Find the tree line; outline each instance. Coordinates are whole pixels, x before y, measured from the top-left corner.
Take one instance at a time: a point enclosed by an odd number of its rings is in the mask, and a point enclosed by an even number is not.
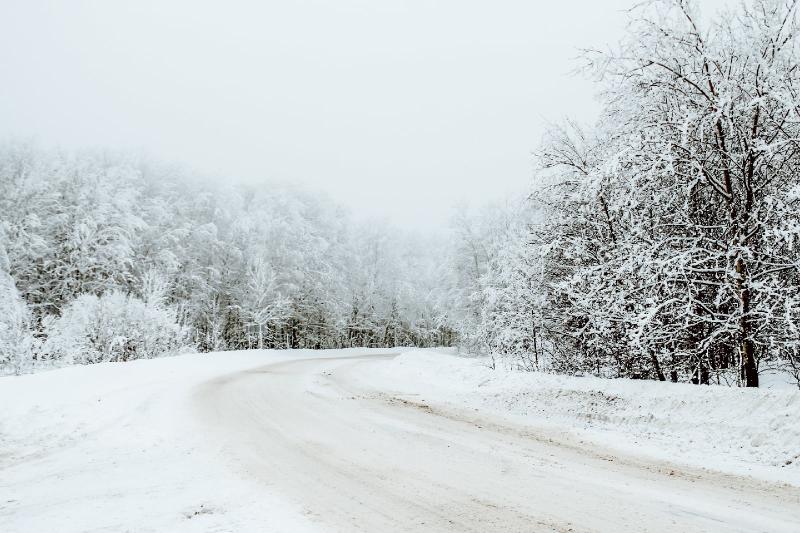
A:
[[[0,366],[6,372],[25,372],[45,365],[130,360],[190,350],[209,351],[255,348],[322,348],[450,345],[455,337],[436,300],[441,272],[429,245],[385,224],[355,222],[346,211],[325,197],[281,186],[221,186],[170,165],[103,152],[64,153],[39,149],[28,143],[10,143],[0,148]]]
[[[755,0],[706,19],[690,0],[651,0],[633,8],[625,39],[611,51],[585,51],[583,71],[599,83],[600,120],[588,127],[571,120],[552,126],[536,155],[537,171],[532,192],[526,197],[455,212],[447,240],[411,236],[382,224],[354,222],[345,210],[323,197],[284,187],[220,186],[166,165],[101,153],[61,154],[12,143],[0,149],[0,367],[17,372],[47,364],[131,359],[187,350],[457,345],[518,369],[695,383],[758,386],[765,372],[780,371],[800,382],[800,77],[796,0]]]

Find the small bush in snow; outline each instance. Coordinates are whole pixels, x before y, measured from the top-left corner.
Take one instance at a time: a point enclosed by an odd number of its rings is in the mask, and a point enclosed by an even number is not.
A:
[[[167,355],[191,349],[188,329],[178,323],[176,310],[163,304],[160,298],[143,299],[115,291],[99,296],[85,294],[78,297],[63,310],[61,317],[52,321],[50,334],[43,348],[44,355],[68,363],[82,364],[109,361],[125,361]]]

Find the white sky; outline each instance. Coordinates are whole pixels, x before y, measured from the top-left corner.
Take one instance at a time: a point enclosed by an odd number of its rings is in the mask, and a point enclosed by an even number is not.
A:
[[[326,192],[358,213],[388,217],[399,224],[417,229],[445,224],[456,202],[480,203],[526,187],[532,172],[531,151],[538,146],[545,124],[568,115],[589,122],[596,114],[593,85],[570,74],[578,48],[613,44],[620,38],[630,0],[316,0],[208,1],[188,0],[84,1],[0,0],[0,138],[33,138],[46,146],[95,147],[140,151],[202,171],[249,182],[290,181]],[[703,5],[718,5],[726,0],[704,0]]]

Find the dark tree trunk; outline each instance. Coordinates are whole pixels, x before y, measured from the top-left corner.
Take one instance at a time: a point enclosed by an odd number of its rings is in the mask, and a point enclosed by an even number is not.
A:
[[[662,370],[659,362],[657,357],[655,353],[651,353],[651,359],[653,366],[655,372],[659,381],[666,381],[666,378]]]
[[[740,303],[740,316],[739,323],[741,366],[741,374],[742,380],[746,387],[759,387],[759,378],[755,359],[754,346],[751,337],[751,326],[749,318],[750,304],[751,297],[749,288],[745,280],[746,270],[743,258],[737,258],[735,267],[737,276],[736,280]]]

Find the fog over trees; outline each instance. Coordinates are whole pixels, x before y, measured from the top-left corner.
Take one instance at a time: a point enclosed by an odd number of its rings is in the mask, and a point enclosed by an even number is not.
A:
[[[585,125],[578,116],[553,126],[534,156],[537,170],[530,193],[479,208],[454,210],[450,233],[442,238],[413,235],[385,224],[360,222],[326,197],[282,186],[215,186],[170,165],[99,152],[63,153],[10,142],[0,149],[0,367],[7,372],[25,372],[49,365],[134,360],[190,350],[211,351],[257,348],[312,348],[458,345],[464,352],[492,354],[496,362],[520,369],[668,381],[758,386],[760,373],[773,369],[800,378],[800,256],[800,74],[798,67],[796,1],[758,0],[707,19],[694,1],[658,0],[635,7],[624,41],[607,52],[587,51],[582,56],[583,74],[597,80],[603,111],[597,124]]]
[[[391,228],[353,222],[345,211],[324,198],[287,188],[252,189],[207,185],[173,168],[100,153],[66,154],[36,150],[25,143],[0,149],[2,233],[2,352],[5,365],[18,372],[53,361],[64,363],[122,361],[190,350],[210,351],[253,348],[324,348],[353,346],[434,345],[449,344],[454,337],[432,292],[442,271],[424,245]]]

